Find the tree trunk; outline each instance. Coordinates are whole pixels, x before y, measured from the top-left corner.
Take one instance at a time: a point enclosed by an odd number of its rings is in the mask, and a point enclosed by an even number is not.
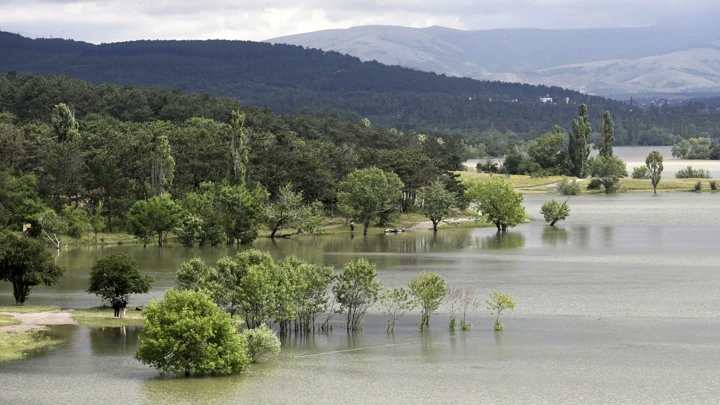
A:
[[[432,220],[433,226],[433,230],[436,234],[437,230],[437,226],[439,221]]]
[[[370,222],[371,221],[366,221],[364,224],[364,226],[363,235],[367,235]]]
[[[507,224],[502,224],[502,232],[503,232],[507,231],[508,227]]]
[[[554,219],[550,224],[550,226],[554,226],[554,225],[557,221],[557,219]]]
[[[163,242],[162,231],[158,231],[158,246],[160,247],[164,246],[162,244]]]

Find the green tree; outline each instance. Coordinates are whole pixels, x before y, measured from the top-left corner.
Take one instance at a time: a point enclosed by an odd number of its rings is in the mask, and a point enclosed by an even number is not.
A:
[[[262,356],[273,355],[279,355],[281,348],[281,343],[274,331],[265,325],[260,325],[259,327],[252,329],[245,329],[240,335],[246,342],[247,351],[252,363],[257,363]]]
[[[601,143],[599,151],[599,156],[608,157],[613,156],[613,144],[615,140],[614,136],[615,128],[613,119],[612,119],[609,111],[605,111],[601,123]]]
[[[151,187],[155,196],[160,196],[166,193],[172,184],[174,177],[175,161],[172,155],[172,151],[168,139],[164,134],[157,137],[155,149],[151,157]]]
[[[379,301],[381,305],[381,310],[386,319],[387,323],[386,333],[393,333],[396,322],[409,310],[412,310],[416,304],[412,298],[407,288],[401,287],[395,288],[387,288],[382,290],[379,296]]]
[[[567,200],[561,204],[556,200],[552,199],[551,201],[545,202],[542,206],[540,211],[543,215],[546,221],[550,223],[550,226],[554,226],[557,221],[563,220],[567,218],[570,213],[570,209],[567,204]]]
[[[337,277],[337,281],[332,289],[337,301],[340,305],[340,313],[346,313],[346,326],[348,331],[356,331],[360,329],[366,310],[377,301],[380,287],[380,282],[376,280],[376,266],[365,259],[359,258],[344,265],[343,271]]]
[[[304,203],[303,198],[303,192],[294,192],[292,183],[287,183],[285,186],[281,187],[278,194],[274,200],[267,204],[265,212],[265,220],[271,231],[270,237],[274,239],[278,231],[282,229],[293,228],[301,230],[306,230],[312,233],[316,233],[320,231],[320,226],[322,222],[322,204],[318,205],[309,205]]]
[[[249,149],[247,137],[247,129],[244,127],[246,116],[239,111],[233,111],[231,123],[231,139],[230,152],[233,163],[233,176],[235,185],[244,187],[247,175],[247,169],[249,162]]]
[[[209,293],[215,288],[212,283],[217,280],[217,270],[211,266],[208,266],[201,258],[195,258],[182,263],[176,275],[176,280],[180,290],[201,291],[205,291]]]
[[[663,169],[663,157],[661,153],[657,151],[653,151],[646,157],[645,163],[649,173],[649,177],[653,186],[654,194],[658,193],[657,192],[657,186],[660,182]]]
[[[521,193],[515,191],[512,185],[500,177],[494,177],[486,181],[471,183],[465,192],[466,200],[470,202],[471,206],[483,219],[496,225],[498,231],[507,231],[507,228],[515,226],[525,220],[525,209],[522,205],[523,197]]]
[[[23,305],[35,285],[53,286],[66,272],[66,268],[56,265],[51,255],[39,241],[25,237],[18,237],[9,233],[0,236],[0,280],[12,283],[13,287],[13,294],[17,305]]]
[[[578,109],[578,118],[572,121],[572,130],[569,138],[568,149],[569,158],[572,165],[570,174],[579,178],[583,178],[586,176],[587,160],[590,153],[590,149],[588,141],[592,132],[587,106],[585,104],[581,104]]]
[[[388,173],[374,167],[367,169],[359,169],[354,171],[347,176],[346,180],[340,183],[337,195],[339,205],[346,214],[355,220],[364,224],[363,234],[366,235],[371,221],[377,219],[379,215],[387,213],[393,210],[401,196],[403,184],[399,177],[393,173]]]
[[[428,186],[422,188],[419,195],[422,201],[422,209],[424,214],[429,217],[433,224],[433,229],[436,233],[438,223],[452,214],[453,210],[457,203],[455,194],[446,189],[443,182],[439,180],[436,180]]]
[[[281,334],[289,331],[290,321],[295,320],[295,330],[301,333],[308,333],[314,330],[316,317],[329,309],[328,287],[335,277],[332,267],[308,264],[291,255],[278,262],[277,265],[280,272],[281,282],[278,288],[277,320],[280,322]]]
[[[501,311],[508,309],[513,310],[515,307],[515,300],[510,295],[501,293],[495,291],[491,297],[486,302],[490,310],[497,315],[494,325],[494,329],[497,331],[502,331],[504,328],[504,324],[500,321]]]
[[[171,200],[169,195],[165,194],[153,197],[145,201],[137,201],[130,210],[130,222],[132,234],[144,242],[144,248],[152,237],[157,234],[158,246],[162,246],[166,233],[174,229],[178,224],[182,215],[182,209],[178,204]]]
[[[564,144],[565,139],[562,129],[556,124],[550,133],[545,133],[529,143],[528,151],[528,155],[544,169],[560,174],[565,174],[568,158],[568,151]]]
[[[129,297],[130,294],[143,294],[149,292],[153,279],[151,276],[140,273],[136,261],[126,253],[111,253],[96,260],[90,271],[90,284],[87,292],[99,296],[105,303],[110,303],[114,297],[119,296]]]
[[[144,328],[139,337],[139,346],[134,357],[141,362],[156,368],[163,373],[171,373],[184,376],[209,374],[214,375],[236,374],[246,369],[250,362],[245,341],[235,330],[230,315],[215,305],[211,298],[202,292],[180,291],[173,289],[167,291],[163,300],[153,301],[142,311],[146,318]]]
[[[609,194],[617,192],[619,189],[619,179],[628,175],[625,162],[614,156],[607,157],[601,156],[596,156],[598,157],[591,158],[588,163],[590,175],[600,180],[605,189],[605,193]]]
[[[70,109],[66,104],[63,103],[53,106],[51,121],[55,135],[59,143],[62,143],[66,141],[74,141],[78,136],[78,125],[73,114]]]
[[[414,298],[415,306],[421,307],[422,315],[419,325],[421,330],[429,326],[429,321],[431,313],[439,308],[444,298],[447,294],[448,290],[445,279],[438,274],[433,272],[423,271],[410,280],[408,285],[410,292]]]

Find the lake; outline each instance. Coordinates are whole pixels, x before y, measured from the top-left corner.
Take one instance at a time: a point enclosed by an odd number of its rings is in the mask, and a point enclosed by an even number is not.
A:
[[[448,316],[446,307],[431,317],[429,332],[417,332],[417,313],[402,318],[393,336],[386,335],[383,318],[370,313],[360,334],[346,335],[339,314],[333,334],[284,340],[281,357],[252,367],[248,373],[234,377],[189,379],[159,378],[157,372],[132,359],[139,328],[110,328],[103,330],[71,326],[52,328],[50,333],[69,338],[59,349],[21,361],[0,364],[1,403],[231,403],[381,403],[386,404],[437,403],[715,403],[720,395],[720,214],[720,193],[632,193],[628,194],[579,196],[570,198],[571,216],[553,229],[545,225],[538,207],[553,195],[526,195],[525,207],[536,220],[511,229],[506,235],[497,235],[494,228],[450,228],[393,235],[305,237],[274,242],[262,238],[252,245],[279,258],[290,253],[310,262],[339,266],[355,257],[365,257],[377,264],[379,278],[386,286],[399,286],[424,269],[440,272],[452,287],[472,287],[484,298],[496,290],[513,295],[518,308],[504,316],[505,332],[492,331],[493,318],[484,307],[471,316],[472,331],[450,333],[447,329]],[[195,249],[122,247],[74,248],[61,252],[58,261],[72,270],[56,287],[37,287],[29,297],[28,305],[55,304],[72,308],[98,305],[98,299],[86,293],[88,272],[96,256],[119,250],[129,253],[157,280],[150,294],[131,297],[131,305],[143,304],[174,285],[174,272],[182,261],[198,256],[211,263],[238,248]],[[13,304],[10,286],[3,282],[0,289],[0,306]]]

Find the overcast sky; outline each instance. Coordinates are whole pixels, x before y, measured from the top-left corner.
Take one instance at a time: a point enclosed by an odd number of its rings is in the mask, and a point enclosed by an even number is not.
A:
[[[70,0],[0,0],[0,29],[31,37],[60,37],[96,43],[146,39],[226,39],[263,40],[281,36],[326,29],[375,24],[421,27],[437,25],[461,29],[520,28],[526,27],[543,28],[626,27],[654,25],[659,21],[695,14],[700,15],[720,11],[720,0],[422,0],[210,0],[108,0],[92,1]]]

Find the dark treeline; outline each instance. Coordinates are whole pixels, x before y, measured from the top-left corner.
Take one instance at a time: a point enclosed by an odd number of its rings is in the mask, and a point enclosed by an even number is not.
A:
[[[294,46],[240,41],[140,41],[97,45],[58,39],[30,39],[7,33],[0,33],[0,72],[14,71],[41,75],[62,74],[96,83],[112,83],[146,88],[156,86],[179,89],[191,93],[233,98],[245,105],[266,106],[279,115],[299,111],[325,116],[348,115],[335,110],[349,110],[368,118],[373,124],[405,131],[414,131],[446,137],[451,134],[462,137],[469,144],[485,143],[488,153],[497,155],[511,152],[508,142],[533,139],[557,124],[563,125],[574,118],[578,104],[585,103],[592,112],[591,121],[599,124],[601,113],[609,110],[617,123],[617,145],[670,145],[682,138],[699,137],[720,138],[720,112],[696,102],[681,106],[660,106],[644,111],[632,105],[559,88],[456,78],[371,62],[363,62],[351,56]],[[107,94],[103,97],[120,99],[111,109],[129,103],[121,120],[144,121],[153,116],[159,119],[178,120],[177,116],[200,116],[225,121],[229,110],[224,111],[225,117],[208,117],[202,108],[204,96],[188,96],[196,105],[170,105],[162,112],[157,110],[158,98],[178,90],[155,90],[148,93],[135,89],[118,88],[123,97]],[[57,78],[34,78],[23,89],[14,89],[0,79],[0,98],[14,97],[15,114],[23,119],[34,118],[40,106],[51,104],[32,96],[45,80],[58,81]],[[75,98],[66,101],[80,111],[91,111],[97,100],[68,84],[62,96]],[[27,92],[37,102],[34,106],[22,102]],[[540,103],[539,97],[551,96],[556,103]],[[20,91],[20,97],[10,95],[14,91]],[[500,142],[496,148],[487,145]],[[53,98],[52,92],[43,97]]]
[[[19,230],[21,224],[32,223],[35,234],[56,227],[64,234],[73,235],[73,220],[80,216],[84,224],[104,223],[104,229],[114,232],[129,231],[148,242],[152,233],[142,227],[153,221],[137,222],[151,210],[173,212],[175,203],[194,216],[185,218],[190,229],[194,220],[204,221],[206,228],[198,240],[213,243],[253,240],[265,204],[272,200],[290,183],[294,192],[301,193],[305,203],[320,202],[330,211],[335,206],[337,184],[355,169],[374,166],[397,174],[404,184],[403,207],[409,206],[419,188],[458,168],[468,156],[468,148],[462,141],[451,138],[445,140],[408,131],[386,130],[351,114],[352,122],[302,115],[275,115],[269,108],[243,107],[238,101],[154,87],[146,89],[114,85],[95,86],[83,81],[57,76],[40,77],[11,74],[0,77],[0,225],[8,225]],[[175,218],[173,228],[155,229],[159,244],[167,232],[183,224],[182,218]],[[241,223],[229,218],[253,219],[254,223]],[[451,177],[445,176],[449,186],[459,187]],[[170,194],[172,201],[158,197]],[[57,225],[58,217],[64,220],[63,226]],[[47,236],[54,242],[52,231]]]

